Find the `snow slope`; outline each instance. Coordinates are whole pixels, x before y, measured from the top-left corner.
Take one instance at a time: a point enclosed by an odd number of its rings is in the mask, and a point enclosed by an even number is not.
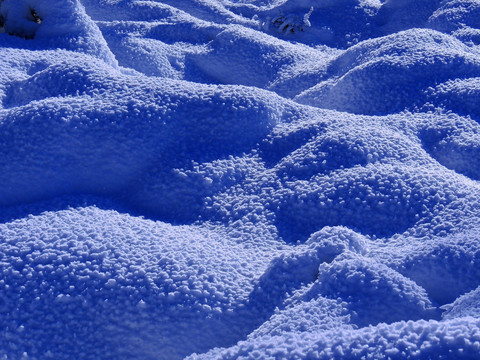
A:
[[[1,0],[0,9],[0,359],[405,359],[476,359],[480,348],[480,0],[318,0]]]

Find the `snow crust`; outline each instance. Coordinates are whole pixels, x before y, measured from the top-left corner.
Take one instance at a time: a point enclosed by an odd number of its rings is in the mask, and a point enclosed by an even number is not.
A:
[[[453,359],[476,359],[480,351],[480,2],[476,0],[321,0],[2,0],[0,8],[0,359]]]

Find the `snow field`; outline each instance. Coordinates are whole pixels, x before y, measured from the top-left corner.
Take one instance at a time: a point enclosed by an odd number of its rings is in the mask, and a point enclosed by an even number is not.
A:
[[[340,1],[271,0],[138,1],[134,0],[4,0],[0,2],[0,206],[0,357],[11,359],[228,359],[476,358],[480,350],[478,308],[480,243],[479,82],[479,1],[344,0]]]

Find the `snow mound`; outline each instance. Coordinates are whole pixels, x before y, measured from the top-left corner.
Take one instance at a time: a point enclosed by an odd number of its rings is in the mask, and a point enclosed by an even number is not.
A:
[[[456,37],[459,38],[468,43],[478,44],[480,39],[480,4],[477,0],[463,1],[454,0],[444,2],[440,8],[435,11],[429,19],[429,26],[440,31],[452,34]]]
[[[321,56],[318,52],[308,47],[297,46],[280,40],[274,39],[266,35],[259,35],[256,31],[240,27],[232,27],[220,32],[209,45],[212,50],[206,54],[190,55],[189,60],[214,82],[246,85],[265,88],[270,83],[281,69],[308,57]]]
[[[236,245],[220,234],[210,231],[185,227],[175,228],[170,225],[137,218],[111,210],[88,206],[45,213],[1,224],[2,310],[5,314],[1,321],[3,335],[0,344],[1,351],[10,357],[19,358],[25,352],[36,358],[152,358],[163,359],[178,358],[195,351],[232,342],[220,335],[226,332],[230,323],[240,329],[242,320],[229,315],[247,295],[253,278],[263,269],[263,257],[268,255]],[[234,330],[228,333],[235,339]]]
[[[432,100],[436,103],[442,104],[446,108],[463,115],[468,115],[480,122],[480,108],[477,100],[479,95],[480,87],[480,77],[469,77],[467,78],[458,78],[444,82],[429,90]]]
[[[0,15],[3,19],[3,27],[5,32],[29,39],[34,37],[39,46],[55,48],[75,49],[95,56],[114,66],[116,61],[97,26],[86,14],[84,8],[78,0],[51,1],[33,0],[3,0],[0,5]]]
[[[282,108],[291,106],[282,99],[260,90],[233,88],[194,87],[189,83],[151,79],[141,76],[139,81],[89,57],[68,53],[60,53],[51,60],[53,64],[31,75],[23,74],[20,80],[9,82],[5,78],[1,130],[8,142],[2,144],[5,156],[0,165],[13,169],[3,172],[5,188],[0,198],[1,205],[17,204],[28,199],[41,199],[49,196],[80,192],[103,194],[121,191],[129,185],[132,194],[144,186],[132,181],[140,176],[145,177],[152,171],[162,174],[189,161],[204,161],[249,150],[278,122],[282,121]],[[191,136],[196,136],[198,141],[190,142]],[[37,171],[41,165],[47,172]],[[1,49],[8,54],[11,50]],[[225,120],[218,121],[218,115]],[[195,124],[193,129],[188,124]]]
[[[466,317],[470,316],[473,317],[478,318],[480,309],[479,306],[479,299],[480,287],[474,290],[457,298],[452,304],[445,305],[443,308],[447,310],[443,315],[443,319],[452,319]]]
[[[460,78],[477,77],[480,71],[478,50],[467,46],[451,37],[429,30],[412,29],[385,37],[366,41],[354,46],[332,63],[327,71],[331,74],[330,78],[299,94],[295,99],[301,103],[360,114],[380,115],[418,108],[431,101],[428,95],[428,89],[448,80]]]
[[[337,259],[330,264],[323,264],[319,267],[319,271],[316,282],[303,296],[309,298],[322,295],[331,299],[341,299],[348,304],[347,307],[352,315],[351,321],[359,326],[375,325],[379,323],[390,323],[402,320],[428,318],[432,316],[431,303],[426,292],[413,281],[402,276],[386,266],[378,263],[376,261],[356,256],[345,256]]]
[[[314,358],[318,359],[370,357],[399,359],[417,356],[423,356],[427,358],[466,359],[474,358],[478,355],[480,334],[478,319],[462,318],[443,322],[421,320],[416,322],[401,322],[389,325],[383,324],[376,327],[368,327],[357,330],[350,329],[307,333],[286,333],[282,335],[269,335],[250,338],[229,349],[216,349],[202,356],[194,355],[187,359],[248,359],[254,357],[269,359],[280,358]]]

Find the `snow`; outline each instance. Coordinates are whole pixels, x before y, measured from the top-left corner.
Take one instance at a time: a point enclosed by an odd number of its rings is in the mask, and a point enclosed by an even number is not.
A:
[[[332,0],[6,0],[0,1],[0,359],[230,359],[478,358],[480,351],[480,45],[479,1]]]

